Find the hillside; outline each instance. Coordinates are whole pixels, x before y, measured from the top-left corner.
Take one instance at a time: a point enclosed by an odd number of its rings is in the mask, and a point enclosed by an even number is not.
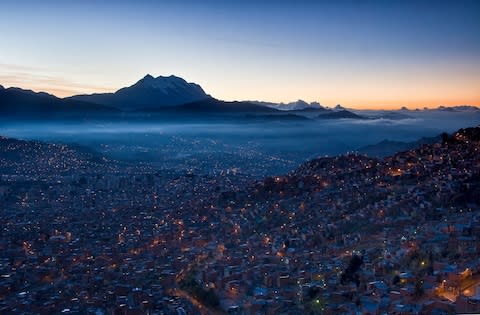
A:
[[[69,99],[61,99],[49,94],[41,92],[35,92],[18,88],[4,88],[0,87],[0,114],[4,117],[13,117],[17,119],[31,118],[36,119],[49,119],[75,117],[82,118],[94,117],[100,115],[111,115],[119,112],[118,110],[107,106],[92,104],[87,102]]]
[[[116,164],[112,161],[105,158],[100,155],[85,148],[61,144],[50,144],[37,141],[26,141],[0,137],[0,173],[6,175],[14,175],[38,177],[60,175],[84,173],[96,173],[99,166],[103,169],[109,169],[113,170],[117,168]]]
[[[480,233],[477,227],[480,220],[480,127],[463,129],[443,139],[443,143],[425,144],[411,150],[395,154],[384,159],[377,159],[359,155],[350,155],[313,159],[286,175],[270,177],[243,190],[224,192],[220,195],[219,204],[228,211],[225,230],[241,231],[224,243],[224,248],[233,248],[222,252],[231,260],[254,253],[259,256],[251,259],[243,269],[245,273],[252,272],[255,276],[255,269],[259,264],[265,274],[288,274],[290,279],[305,281],[310,289],[304,305],[321,300],[328,313],[339,313],[353,301],[366,301],[383,312],[392,312],[398,304],[414,306],[410,297],[391,300],[387,294],[392,291],[411,292],[419,311],[429,313],[430,301],[436,301],[451,312],[455,311],[456,303],[442,304],[445,297],[463,302],[471,296],[459,290],[470,283],[477,283],[480,265],[478,261]],[[442,279],[451,279],[466,270],[473,272],[456,282]],[[288,297],[288,285],[276,288],[283,298]],[[248,244],[244,250],[235,250],[234,244]],[[457,290],[454,294],[444,289],[445,283]],[[223,258],[218,264],[236,265]],[[370,288],[372,284],[381,286],[381,291]],[[205,273],[212,272],[215,266],[209,265]]]

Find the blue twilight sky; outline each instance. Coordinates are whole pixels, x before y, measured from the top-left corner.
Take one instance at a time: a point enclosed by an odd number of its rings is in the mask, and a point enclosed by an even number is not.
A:
[[[208,93],[220,99],[237,100],[293,101],[299,98],[328,105],[343,104],[348,106],[369,108],[406,106],[415,107],[463,104],[480,105],[480,1],[278,1],[214,1],[147,1],[75,1],[71,0],[55,1],[0,1],[0,84],[47,91],[59,96],[93,92],[112,91],[135,82],[149,72],[153,76],[174,74],[201,85]]]

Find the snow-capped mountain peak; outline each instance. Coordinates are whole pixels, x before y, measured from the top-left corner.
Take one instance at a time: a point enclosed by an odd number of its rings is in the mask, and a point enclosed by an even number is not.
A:
[[[110,93],[87,95],[78,95],[71,98],[99,104],[104,104],[126,110],[131,110],[149,108],[153,108],[165,106],[175,106],[204,99],[209,97],[198,84],[188,82],[182,78],[173,75],[153,77],[152,75],[148,74],[131,86],[123,88],[114,93]]]

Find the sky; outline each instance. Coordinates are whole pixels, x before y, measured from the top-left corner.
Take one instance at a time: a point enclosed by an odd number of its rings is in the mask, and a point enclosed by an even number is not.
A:
[[[480,1],[407,1],[377,1],[359,0],[319,1],[285,0],[267,1],[196,0],[157,1],[149,0],[125,1],[24,0],[8,1],[0,0],[0,84],[6,87],[13,86],[49,92],[60,97],[86,93],[109,92],[133,84],[148,73],[156,76],[173,74],[201,85],[207,93],[222,100],[257,100],[277,102],[288,102],[300,99],[329,106],[337,104],[355,108],[418,108],[467,104],[480,106]]]

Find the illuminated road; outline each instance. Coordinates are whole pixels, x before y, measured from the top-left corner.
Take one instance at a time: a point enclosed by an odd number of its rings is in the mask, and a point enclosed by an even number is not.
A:
[[[169,294],[183,298],[189,300],[197,309],[201,315],[220,315],[224,313],[216,310],[212,310],[203,305],[199,300],[189,294],[185,291],[179,288],[175,288],[170,290]],[[183,278],[190,272],[191,268],[207,258],[207,255],[200,255],[196,258],[194,263],[190,263],[187,268],[181,271],[176,277],[177,286]]]

